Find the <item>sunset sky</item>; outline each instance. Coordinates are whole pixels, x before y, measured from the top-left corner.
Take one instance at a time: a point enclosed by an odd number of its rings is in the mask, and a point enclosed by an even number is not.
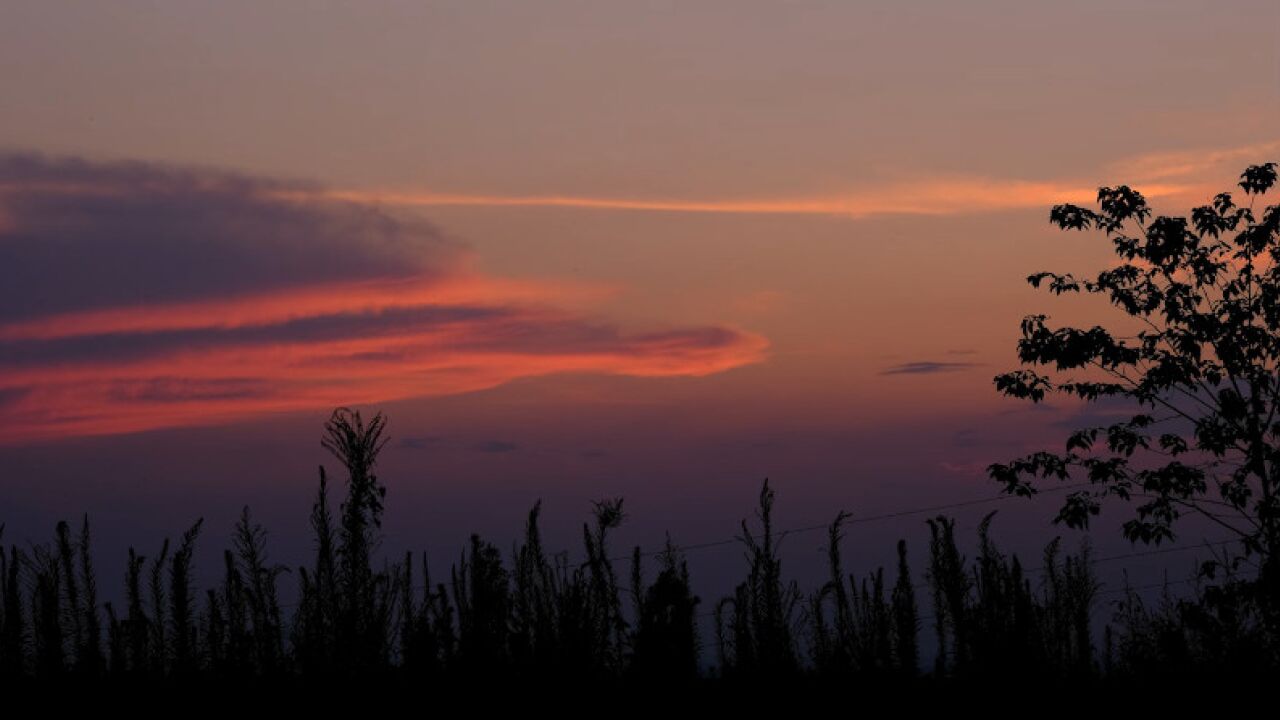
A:
[[[626,496],[625,545],[731,538],[765,476],[778,488],[782,526],[821,524],[841,508],[865,516],[995,495],[984,466],[1060,442],[1091,410],[1060,404],[1035,408],[997,396],[991,376],[1015,367],[1019,320],[1030,312],[1088,325],[1117,317],[1103,303],[1052,298],[1025,285],[1035,270],[1098,270],[1114,260],[1102,236],[1058,233],[1046,221],[1055,202],[1090,202],[1099,185],[1131,183],[1161,211],[1180,215],[1233,185],[1245,165],[1280,159],[1280,3],[1220,1],[930,2],[39,2],[6,1],[0,9],[0,518],[10,539],[42,538],[57,519],[89,512],[113,550],[175,534],[202,514],[216,547],[246,502],[272,530],[278,558],[302,562],[322,424],[335,405],[388,413],[391,438],[379,468],[388,488],[387,548],[429,548],[447,562],[474,529],[507,547],[530,504],[543,497],[552,538],[570,545],[594,498]],[[1010,545],[1047,540],[1053,500],[999,504]],[[860,530],[852,556],[880,562],[897,536],[919,537],[920,517]],[[821,537],[793,541],[801,570]],[[704,562],[738,563],[733,547]],[[972,528],[983,508],[957,514]]]

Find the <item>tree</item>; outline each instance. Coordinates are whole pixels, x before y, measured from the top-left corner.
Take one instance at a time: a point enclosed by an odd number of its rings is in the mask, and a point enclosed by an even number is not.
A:
[[[1134,501],[1134,514],[1122,526],[1129,540],[1157,543],[1174,538],[1174,523],[1185,514],[1196,514],[1242,540],[1244,551],[1231,558],[1238,565],[1244,555],[1258,555],[1264,576],[1276,578],[1280,530],[1280,205],[1255,208],[1277,181],[1276,162],[1247,167],[1239,182],[1248,204],[1241,206],[1225,191],[1187,217],[1155,217],[1141,194],[1127,186],[1099,188],[1097,211],[1068,204],[1054,206],[1049,221],[1063,230],[1101,230],[1122,261],[1088,279],[1050,272],[1032,274],[1027,282],[1054,294],[1081,293],[1101,295],[1127,316],[1121,329],[1051,327],[1046,315],[1029,315],[1022,321],[1018,355],[1025,368],[994,377],[999,392],[1038,403],[1053,394],[1072,396],[1119,413],[1117,423],[1082,428],[1068,435],[1063,453],[1039,452],[988,468],[989,476],[1015,495],[1035,494],[1037,479],[1088,481],[1084,488],[1068,493],[1055,521],[1084,528],[1109,496]]]

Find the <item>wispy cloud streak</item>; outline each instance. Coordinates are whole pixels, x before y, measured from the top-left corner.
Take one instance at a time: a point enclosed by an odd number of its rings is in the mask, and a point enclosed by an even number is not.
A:
[[[858,218],[886,215],[945,216],[1048,207],[1061,202],[1088,203],[1096,200],[1097,178],[1045,181],[988,177],[937,177],[910,181],[898,181],[883,186],[854,188],[841,192],[806,197],[701,199],[614,197],[554,194],[530,195],[472,194],[424,191],[343,189],[324,191],[327,197],[361,203],[408,207],[473,206],[519,208],[562,208],[594,210],[755,215],[799,215]],[[1195,174],[1222,167],[1226,162],[1257,161],[1280,150],[1280,140],[1224,149],[1150,154],[1132,157],[1113,164],[1104,174],[1117,176],[1113,182],[1140,183],[1142,192],[1149,198],[1202,195],[1213,186],[1192,180]]]
[[[808,198],[693,200],[544,195],[513,196],[452,194],[448,193],[343,190],[325,193],[330,198],[366,203],[408,207],[467,206],[552,208],[716,214],[761,215],[799,215],[860,218],[882,215],[910,215],[935,216],[989,212],[1048,206],[1060,202],[1088,202],[1095,197],[1097,189],[1083,184],[1000,180],[984,178],[961,178],[952,180],[897,184],[883,189],[854,190],[847,193]],[[1146,187],[1147,194],[1154,197],[1185,192],[1189,185],[1163,183]]]
[[[915,361],[892,366],[881,371],[880,375],[922,375],[961,371],[978,367],[977,363],[957,362]]]

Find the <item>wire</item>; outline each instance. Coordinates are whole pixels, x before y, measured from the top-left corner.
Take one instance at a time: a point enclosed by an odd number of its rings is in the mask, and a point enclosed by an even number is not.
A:
[[[1016,496],[1007,493],[995,496],[901,510],[866,516],[844,518],[842,525],[864,524],[923,514],[970,507],[1007,500]],[[1090,565],[1112,562],[1130,558],[1160,555],[1229,544],[1243,541],[1237,538],[1121,554],[1092,559]],[[694,552],[743,542],[745,538],[758,539],[759,535],[745,534],[732,537],[681,545],[672,545],[669,549],[683,553]],[[788,535],[805,533],[831,528],[831,522],[793,527],[778,531],[779,541]],[[1056,486],[1038,491],[1035,496],[1087,487],[1093,484],[1085,482]],[[668,549],[641,551],[639,557],[653,557],[665,554]],[[565,569],[579,569],[590,564],[590,560],[563,565]],[[633,555],[609,557],[608,562],[623,562],[632,559]],[[1040,566],[1023,571],[1027,573],[1044,572],[1047,568]],[[430,590],[426,585],[415,585],[412,590],[417,591]],[[296,607],[299,603],[282,603],[280,607]],[[698,617],[713,617],[715,612],[698,614]],[[553,553],[551,557],[564,557],[568,552]],[[620,591],[631,592],[630,588],[617,587]],[[912,583],[914,589],[918,583]]]
[[[1003,501],[1017,496],[1009,494],[1000,495],[945,504],[894,511],[881,514],[859,517],[849,517],[843,520],[842,525],[861,524],[894,519],[922,514],[962,508]],[[760,539],[758,535],[747,534],[721,539],[683,545],[673,545],[670,549],[684,553],[728,545],[742,542],[745,538]],[[828,522],[819,524],[801,526],[778,531],[780,539],[791,534],[798,534],[828,529],[832,523]],[[1038,491],[1037,495],[1089,487],[1092,483],[1075,483],[1050,488]],[[641,551],[641,557],[653,557],[666,553],[667,549],[653,551]],[[627,561],[631,556],[609,557],[610,561]],[[588,565],[588,561],[576,563],[576,568]]]

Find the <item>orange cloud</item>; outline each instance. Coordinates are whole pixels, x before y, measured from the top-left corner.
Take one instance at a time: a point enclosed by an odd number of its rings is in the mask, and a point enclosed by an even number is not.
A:
[[[176,316],[170,308],[134,309],[95,328],[79,318],[74,326],[66,322],[42,339],[10,340],[9,347],[37,353],[25,363],[20,352],[10,353],[0,383],[0,442],[14,443],[61,436],[129,432],[164,427],[218,423],[258,414],[467,392],[490,388],[518,379],[572,371],[650,377],[706,375],[761,361],[768,342],[758,335],[721,327],[688,328],[650,334],[631,334],[546,307],[414,306],[406,316],[385,323],[390,307],[403,307],[402,297],[358,316],[378,326],[368,337],[351,328],[344,313],[331,331],[324,326],[336,316],[323,314],[281,319],[273,324],[257,318],[248,326],[221,321],[217,300],[205,308],[190,306]],[[124,339],[129,350],[118,356],[98,343],[104,338]],[[414,312],[444,310],[444,320],[416,320]],[[367,303],[378,294],[364,287],[351,304]],[[167,327],[187,325],[169,343]],[[300,322],[309,328],[301,336],[294,330]],[[191,331],[197,317],[210,320]],[[119,319],[128,319],[129,330],[120,329]],[[5,337],[20,335],[3,327]]]
[[[0,442],[19,442],[76,435],[112,434],[166,427],[215,424],[265,413],[329,407],[358,400],[365,404],[408,398],[462,393],[492,388],[516,379],[568,372],[583,372],[656,377],[681,375],[700,376],[759,361],[766,343],[757,336],[743,334],[718,347],[702,347],[691,337],[681,343],[630,341],[602,353],[566,351],[560,354],[470,353],[407,354],[394,361],[343,361],[344,354],[311,347],[327,356],[318,364],[298,348],[277,348],[265,353],[222,352],[203,358],[180,356],[147,365],[69,373],[50,372],[34,380],[21,399],[0,411]]]
[[[472,271],[465,252],[426,224],[412,224],[355,201],[337,202],[313,191],[224,174],[174,170],[142,164],[111,165],[0,156],[0,304],[0,443],[224,423],[256,415],[483,390],[521,378],[576,372],[655,377],[706,375],[761,361],[768,343],[756,334],[716,325],[631,333],[572,307],[589,304],[615,291],[612,287],[499,278]]]
[[[233,328],[268,325],[285,321],[336,313],[366,313],[431,305],[452,306],[478,303],[492,305],[550,302],[564,303],[600,300],[616,293],[616,288],[589,284],[494,278],[471,273],[450,277],[415,277],[321,283],[309,286],[206,301],[172,303],[160,306],[126,306],[59,314],[0,326],[0,340],[44,340],[107,333],[157,332],[167,330]]]

